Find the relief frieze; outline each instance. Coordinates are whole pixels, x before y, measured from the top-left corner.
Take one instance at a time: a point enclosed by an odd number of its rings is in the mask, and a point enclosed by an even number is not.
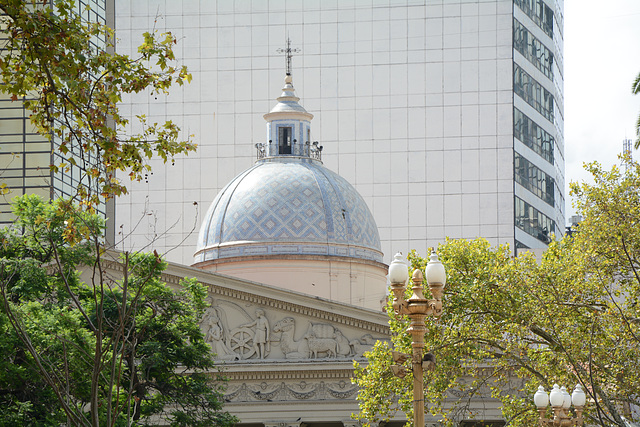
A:
[[[350,359],[363,357],[363,353],[371,349],[377,339],[369,333],[361,333],[350,331],[331,323],[317,322],[311,319],[289,316],[281,312],[271,311],[252,305],[243,306],[234,302],[223,300],[216,300],[206,311],[201,324],[205,339],[210,345],[218,360],[233,362],[238,361],[259,361],[267,359],[282,360]]]

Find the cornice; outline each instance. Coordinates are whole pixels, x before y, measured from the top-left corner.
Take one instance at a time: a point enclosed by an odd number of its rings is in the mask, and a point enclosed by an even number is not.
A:
[[[234,382],[274,381],[289,381],[293,380],[297,381],[304,380],[346,380],[353,377],[353,366],[349,369],[316,370],[310,369],[305,369],[301,367],[303,369],[292,371],[269,370],[259,371],[224,371],[224,375],[229,381]],[[286,361],[281,362],[286,364]]]
[[[294,260],[311,261],[334,262],[353,264],[369,265],[380,269],[386,273],[388,266],[384,263],[369,259],[343,256],[329,255],[305,254],[277,254],[273,255],[253,255],[223,258],[216,259],[197,262],[191,266],[204,269],[213,265],[251,261],[271,261],[275,260],[280,261]],[[380,251],[375,251],[369,248],[353,245],[338,245],[336,244],[332,246],[340,246],[352,248],[362,248],[382,255]],[[216,245],[198,250],[196,254],[209,250],[216,247]],[[301,244],[318,245],[315,242],[296,242],[296,244]],[[234,244],[236,246],[250,246],[253,244],[244,243]],[[281,244],[288,244],[284,242]]]

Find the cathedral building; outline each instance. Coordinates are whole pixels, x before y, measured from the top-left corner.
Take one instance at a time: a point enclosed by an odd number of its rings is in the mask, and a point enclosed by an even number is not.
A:
[[[280,427],[359,426],[350,416],[359,411],[357,397],[358,389],[351,381],[354,360],[366,363],[364,353],[377,342],[391,339],[387,315],[381,311],[385,300],[387,267],[383,262],[377,225],[364,200],[346,180],[322,165],[322,146],[311,140],[310,122],[313,116],[303,108],[295,94],[292,75],[289,68],[278,103],[264,117],[267,122],[267,142],[256,145],[258,155],[254,166],[236,176],[215,198],[202,222],[192,268],[171,263],[163,278],[170,285],[177,286],[181,277],[194,277],[208,288],[210,305],[202,321],[202,329],[229,381],[225,396],[225,408],[238,417],[245,427]],[[497,401],[480,399],[472,404],[481,419],[501,419]],[[404,414],[398,413],[395,419],[383,424],[389,427],[405,425]],[[440,425],[432,419],[428,426]]]
[[[288,68],[282,92],[275,106],[265,116],[268,142],[256,144],[257,160],[254,166],[236,176],[216,197],[202,221],[193,266],[199,270],[171,265],[165,276],[168,283],[176,283],[178,276],[194,276],[208,287],[211,304],[202,322],[203,331],[230,381],[225,397],[227,410],[238,416],[244,425],[289,427],[308,426],[356,426],[350,415],[358,412],[356,386],[351,383],[354,359],[366,362],[363,354],[379,340],[388,340],[390,332],[382,307],[385,301],[387,266],[383,263],[377,226],[369,209],[360,195],[344,178],[324,167],[321,160],[322,146],[311,140],[311,114],[304,109],[296,96],[291,73]]]

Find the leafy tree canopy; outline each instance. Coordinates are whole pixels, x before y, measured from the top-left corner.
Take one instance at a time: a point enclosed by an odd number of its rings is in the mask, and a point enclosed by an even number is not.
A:
[[[98,22],[87,22],[83,17],[88,11],[76,5],[73,0],[38,1],[34,0],[3,0],[0,4],[0,32],[4,39],[0,51],[0,90],[32,111],[31,120],[40,134],[54,139],[56,152],[64,160],[50,166],[55,171],[77,166],[83,172],[82,184],[78,189],[80,202],[94,207],[102,198],[109,198],[127,192],[126,185],[117,179],[116,172],[124,172],[134,179],[139,181],[150,168],[146,161],[154,155],[160,156],[165,162],[178,154],[195,150],[196,146],[189,140],[180,140],[178,127],[170,121],[163,123],[149,123],[143,115],[137,117],[143,127],[140,133],[130,134],[126,131],[129,120],[120,113],[118,106],[123,94],[147,91],[154,93],[166,92],[173,83],[184,84],[192,79],[185,67],[177,66],[173,49],[176,39],[170,34],[145,33],[136,58],[114,52],[114,35],[112,30]]]
[[[447,283],[443,300],[443,314],[439,321],[427,318],[426,349],[434,354],[437,360],[436,369],[425,374],[426,409],[449,426],[461,420],[482,417],[470,404],[473,399],[491,396],[501,400],[503,415],[510,426],[536,426],[538,417],[532,397],[539,384],[548,389],[556,382],[572,388],[577,382],[583,384],[588,397],[586,415],[593,424],[625,426],[623,418],[639,417],[629,408],[639,405],[640,387],[640,277],[638,270],[640,263],[640,170],[637,164],[628,174],[619,170],[605,171],[596,163],[586,165],[596,181],[592,184],[573,184],[572,191],[577,198],[577,209],[585,217],[574,236],[551,243],[539,262],[529,252],[514,258],[507,246],[492,247],[484,240],[449,240],[437,249],[447,271]],[[369,365],[356,367],[356,383],[361,386],[359,396],[361,412],[356,416],[363,420],[387,419],[396,411],[403,411],[411,419],[412,379],[410,374],[402,379],[391,376],[389,367],[392,363],[389,345],[380,342],[369,354]],[[390,314],[390,322],[394,335],[391,345],[402,352],[411,353],[410,336],[406,333],[407,319]],[[424,267],[426,260],[410,253],[411,269]]]
[[[210,348],[205,342],[199,323],[206,305],[206,290],[195,280],[184,279],[180,291],[172,290],[161,281],[161,274],[167,264],[154,254],[123,254],[119,261],[121,273],[106,268],[99,240],[103,223],[101,219],[64,201],[45,203],[34,195],[15,199],[14,209],[17,219],[14,227],[0,231],[0,288],[3,305],[0,314],[0,359],[3,367],[0,371],[0,425],[59,425],[66,422],[79,426],[145,425],[156,422],[160,415],[176,426],[232,425],[236,419],[222,410],[222,389]],[[68,240],[68,222],[79,224],[73,229],[81,231],[84,238]]]
[[[55,162],[50,167],[54,173],[79,168],[82,182],[77,189],[78,205],[62,199],[48,204],[35,197],[16,198],[13,207],[17,219],[13,227],[0,231],[0,291],[2,295],[0,354],[4,369],[0,370],[0,425],[143,425],[157,422],[159,416],[179,426],[230,425],[235,419],[221,410],[222,394],[209,348],[198,325],[205,306],[205,290],[193,280],[184,280],[180,291],[172,291],[159,279],[166,264],[155,254],[122,254],[117,272],[107,267],[102,241],[104,222],[92,214],[93,208],[104,200],[127,192],[126,185],[115,177],[120,171],[139,181],[150,168],[146,160],[156,155],[167,161],[179,154],[196,150],[191,140],[180,140],[179,129],[173,122],[149,123],[144,116],[138,116],[140,133],[127,133],[131,125],[117,107],[124,94],[166,92],[173,83],[183,84],[191,79],[185,67],[178,66],[172,49],[177,40],[170,34],[145,33],[136,58],[114,53],[114,31],[86,17],[90,11],[71,0],[5,0],[0,3],[0,92],[31,110],[30,120],[40,134],[53,140]]]

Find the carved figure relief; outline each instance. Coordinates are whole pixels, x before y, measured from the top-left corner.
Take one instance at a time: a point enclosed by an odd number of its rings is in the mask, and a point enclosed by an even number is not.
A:
[[[265,316],[265,311],[257,308],[256,313],[257,318],[252,322],[241,326],[241,328],[253,328],[253,340],[252,344],[254,352],[257,354],[259,359],[264,359],[268,354],[270,350],[269,333],[270,335],[270,326],[268,321]]]
[[[254,344],[254,332],[250,327],[242,326],[232,330],[230,334],[230,347],[235,354],[238,355],[239,359],[243,360],[251,358],[256,352]]]
[[[213,304],[206,312],[204,318],[201,324],[202,328],[205,333],[205,339],[211,346],[212,350],[220,360],[243,360],[252,357],[257,351],[254,345],[255,337],[255,333],[249,324],[231,329],[229,328],[225,311]]]
[[[306,334],[298,341],[294,341],[295,327],[295,319],[288,317],[276,323],[274,327],[274,332],[281,332],[280,341],[280,346],[287,359],[313,358],[324,357],[336,357],[338,344],[335,338],[335,329],[332,325],[326,324],[311,324]]]
[[[351,357],[349,356],[361,357],[364,352],[370,350],[375,342],[375,339],[369,334],[363,335],[360,339],[356,339],[349,341],[340,330],[329,324],[310,324],[307,331],[300,340],[295,341],[295,320],[291,317],[286,317],[275,324],[273,330],[276,333],[280,333],[280,346],[282,351],[287,359],[319,358],[324,357],[332,358],[339,357]]]
[[[220,360],[238,360],[239,358],[237,354],[227,345],[227,336],[218,311],[216,308],[209,308],[206,313],[203,320],[202,325],[205,332],[205,340],[211,344],[212,350]]]
[[[349,342],[351,350],[349,355],[356,357],[363,357],[364,352],[368,351],[372,349],[375,343],[375,339],[369,334],[364,334],[360,339],[356,339]]]
[[[256,309],[256,319],[252,320],[250,315],[237,304],[223,301],[226,311],[210,300],[212,305],[206,312],[201,325],[205,335],[205,340],[210,344],[218,359],[225,360],[245,360],[254,357],[263,359],[270,353],[270,326],[263,309]],[[237,324],[239,317],[250,321],[234,328],[229,328],[227,320],[227,313],[231,316],[232,321]]]
[[[326,324],[311,324],[309,330],[303,338],[307,340],[311,358],[318,358],[318,355],[329,357],[337,357],[337,342],[335,338],[335,329],[332,325]]]
[[[304,339],[297,341],[294,340],[295,326],[295,320],[291,317],[287,317],[275,323],[273,331],[277,333],[281,333],[280,340],[280,346],[282,351],[287,359],[294,359],[309,358],[309,351],[308,342]]]
[[[335,330],[335,334],[337,345],[337,352],[338,356],[346,356],[350,355],[351,351],[351,347],[348,339],[344,336],[340,330]]]

